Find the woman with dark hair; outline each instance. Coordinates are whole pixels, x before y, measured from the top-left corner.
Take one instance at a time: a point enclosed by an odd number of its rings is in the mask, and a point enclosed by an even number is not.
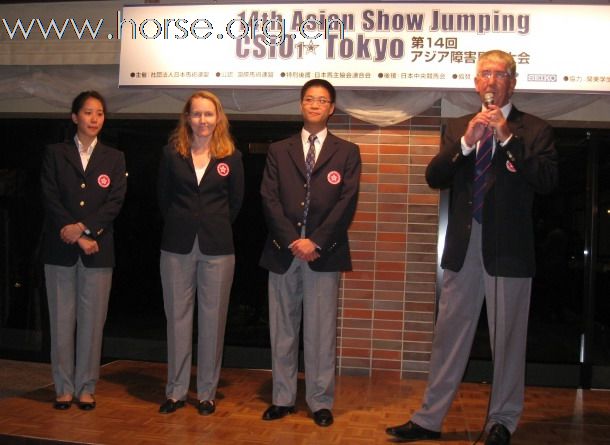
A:
[[[125,159],[123,153],[97,141],[104,123],[106,107],[103,97],[96,91],[88,91],[80,93],[73,101],[71,117],[77,128],[73,140],[47,146],[42,167],[41,182],[45,211],[43,242],[43,256],[50,321],[52,373],[56,392],[54,409],[68,410],[76,397],[80,409],[91,410],[96,406],[94,395],[99,375],[103,329],[106,317],[114,263],[113,222],[122,206],[126,189]]]
[[[166,400],[159,408],[159,413],[168,414],[184,406],[187,397],[191,372],[193,316],[196,297],[198,305],[197,389],[198,410],[201,415],[209,415],[215,411],[215,396],[219,379],[227,312],[235,261],[232,229],[231,225],[239,211],[243,200],[244,177],[240,151],[236,150],[228,129],[228,120],[219,99],[209,91],[198,91],[187,100],[177,126],[162,154],[159,177],[159,204],[164,223],[161,246],[160,267],[167,326],[168,362],[168,379],[166,389]]]

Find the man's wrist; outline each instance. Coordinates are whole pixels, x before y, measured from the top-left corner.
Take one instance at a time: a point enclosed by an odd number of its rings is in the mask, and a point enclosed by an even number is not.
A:
[[[466,140],[465,136],[462,136],[461,141],[461,149],[462,153],[464,156],[468,156],[476,147],[476,143],[475,143],[470,146]]]
[[[81,222],[77,222],[76,225],[80,228],[81,232],[81,236],[89,236],[91,235],[91,231]]]

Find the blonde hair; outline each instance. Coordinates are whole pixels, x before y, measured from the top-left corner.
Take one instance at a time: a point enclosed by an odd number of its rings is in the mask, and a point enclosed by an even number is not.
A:
[[[177,127],[171,134],[169,138],[169,143],[179,154],[185,158],[191,157],[190,149],[193,139],[192,129],[189,122],[189,118],[192,102],[195,98],[207,99],[213,103],[215,107],[217,116],[216,126],[211,137],[210,144],[210,151],[211,157],[216,159],[225,157],[231,155],[235,150],[235,146],[229,131],[229,122],[218,97],[209,91],[201,90],[192,94],[184,105]]]

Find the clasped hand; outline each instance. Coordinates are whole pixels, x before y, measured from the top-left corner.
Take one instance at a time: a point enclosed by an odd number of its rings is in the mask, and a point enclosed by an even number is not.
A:
[[[78,239],[82,236],[83,232],[82,227],[77,223],[72,224],[68,224],[62,228],[60,232],[60,236],[63,241],[68,244],[73,244],[78,241]]]
[[[289,246],[293,255],[297,258],[309,262],[314,261],[320,257],[319,253],[316,248],[316,244],[307,238],[301,238],[292,242]]]
[[[99,252],[99,247],[98,242],[87,237],[80,237],[77,242],[79,246],[87,256]]]
[[[79,246],[87,256],[99,252],[99,246],[96,240],[83,236],[83,228],[78,222],[73,224],[68,224],[60,230],[60,236],[63,242],[70,244],[78,243]]]

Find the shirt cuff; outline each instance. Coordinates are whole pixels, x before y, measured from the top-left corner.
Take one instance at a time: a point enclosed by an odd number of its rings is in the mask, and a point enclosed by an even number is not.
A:
[[[461,138],[461,147],[462,153],[464,156],[468,156],[476,147],[476,144],[472,146],[473,147],[467,145],[463,136]]]

